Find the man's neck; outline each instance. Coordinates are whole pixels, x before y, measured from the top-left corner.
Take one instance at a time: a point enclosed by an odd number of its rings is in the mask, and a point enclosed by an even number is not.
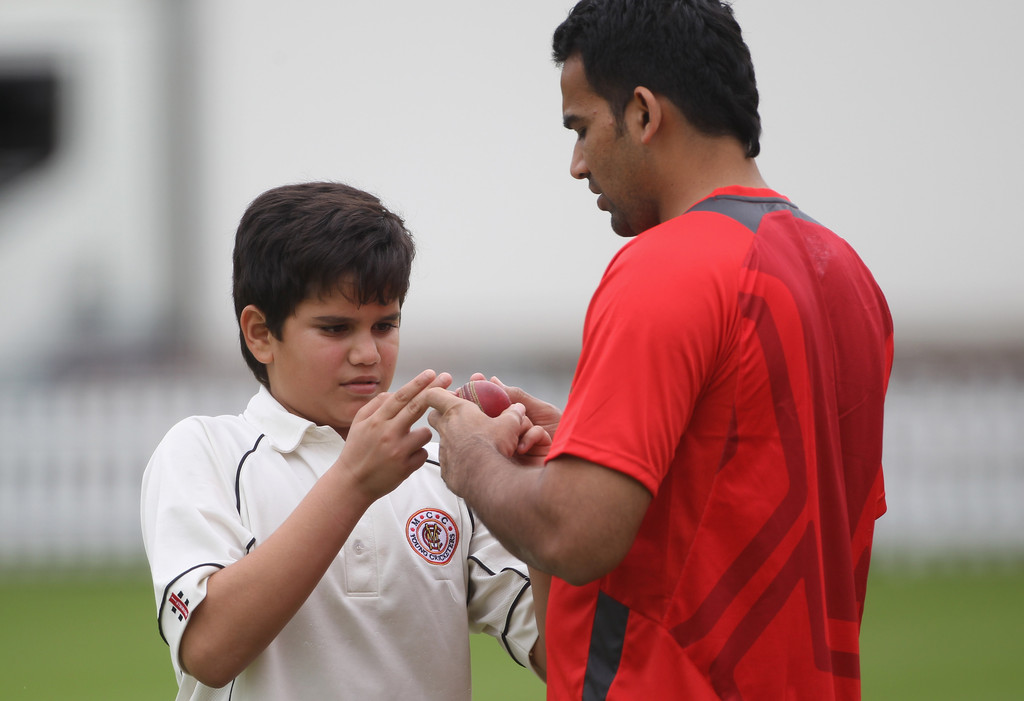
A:
[[[754,159],[746,157],[744,149],[735,139],[723,137],[700,137],[685,144],[684,148],[667,166],[661,221],[666,221],[685,212],[697,202],[705,198],[717,189],[733,186],[753,188],[768,188]]]

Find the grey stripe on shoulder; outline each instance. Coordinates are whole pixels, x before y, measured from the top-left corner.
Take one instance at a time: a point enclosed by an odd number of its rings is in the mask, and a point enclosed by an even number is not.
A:
[[[790,201],[780,197],[753,197],[734,195],[722,195],[703,200],[690,208],[687,212],[715,212],[733,219],[753,232],[757,231],[764,216],[770,213],[780,211],[789,211],[796,218],[808,221],[817,224],[815,220],[807,215]]]

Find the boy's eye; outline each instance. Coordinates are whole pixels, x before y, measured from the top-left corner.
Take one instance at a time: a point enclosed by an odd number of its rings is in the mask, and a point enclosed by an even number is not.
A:
[[[393,322],[383,322],[376,325],[377,330],[382,332],[386,332],[398,329],[399,325]]]
[[[345,325],[331,325],[321,327],[321,330],[329,334],[336,334],[345,332],[349,328]]]

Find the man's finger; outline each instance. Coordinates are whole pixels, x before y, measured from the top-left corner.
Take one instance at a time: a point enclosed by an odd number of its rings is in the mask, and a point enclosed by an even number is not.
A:
[[[504,417],[511,416],[515,418],[516,424],[517,427],[521,426],[524,418],[526,417],[526,409],[524,405],[520,403],[513,403],[508,407],[506,408],[498,418],[502,418],[504,421]]]
[[[454,407],[466,401],[458,397],[453,393],[441,387],[432,387],[420,393],[408,403],[408,410],[421,414],[429,409],[434,409],[442,414]]]
[[[520,437],[517,449],[517,454],[521,456],[539,457],[546,456],[552,444],[551,438],[543,427],[537,426],[532,426]]]

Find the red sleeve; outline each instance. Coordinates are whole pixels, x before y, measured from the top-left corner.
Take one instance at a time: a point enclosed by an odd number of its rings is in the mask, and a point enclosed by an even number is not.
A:
[[[570,395],[548,459],[569,454],[633,476],[655,495],[665,475],[703,387],[713,376],[723,352],[737,331],[736,307],[738,272],[753,236],[746,228],[716,215],[692,213],[653,228],[626,244],[610,264],[591,301],[584,327],[582,350]]]

